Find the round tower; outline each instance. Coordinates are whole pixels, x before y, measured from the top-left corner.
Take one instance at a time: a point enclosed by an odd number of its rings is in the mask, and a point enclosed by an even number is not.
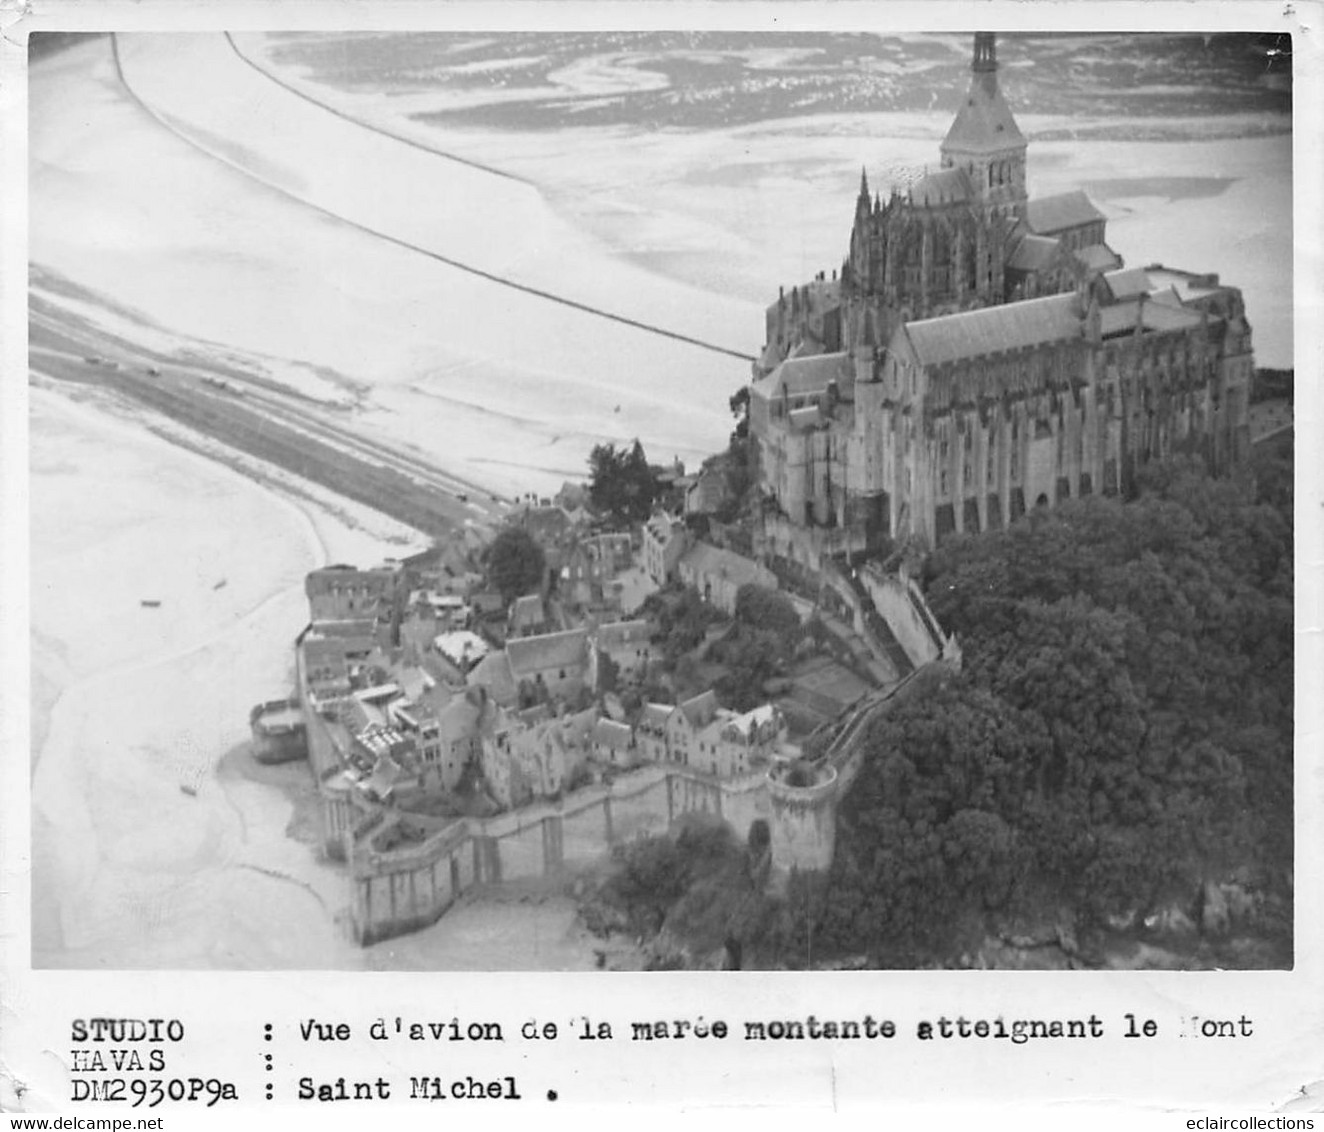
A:
[[[770,832],[772,862],[775,872],[785,875],[793,869],[801,871],[824,871],[831,866],[835,843],[835,816],[837,789],[837,771],[831,766],[816,767],[802,762],[783,762],[775,765],[768,771],[768,789],[771,813]]]

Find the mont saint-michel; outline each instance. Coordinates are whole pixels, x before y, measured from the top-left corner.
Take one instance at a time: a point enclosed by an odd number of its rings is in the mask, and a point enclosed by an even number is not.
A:
[[[1291,60],[1270,37],[662,33],[366,36],[249,34],[50,37],[33,41],[31,348],[33,559],[34,965],[469,969],[1270,968],[1292,963],[1292,646]]]

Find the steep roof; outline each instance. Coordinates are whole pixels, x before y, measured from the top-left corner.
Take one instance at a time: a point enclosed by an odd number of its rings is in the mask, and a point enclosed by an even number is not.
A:
[[[950,168],[927,173],[910,187],[909,193],[912,203],[918,206],[936,206],[970,201],[976,194],[969,177],[964,169]]]
[[[1027,145],[998,86],[995,70],[975,73],[968,92],[941,146],[942,153],[949,152],[985,154],[1013,148],[1023,148]]]
[[[712,690],[708,690],[678,705],[679,709],[692,726],[697,729],[704,727],[716,717],[719,707],[715,694]]]
[[[772,703],[766,703],[740,715],[734,716],[725,721],[725,725],[734,728],[744,740],[748,741],[752,732],[764,725],[775,721],[778,716],[777,708]]]
[[[632,729],[626,724],[608,719],[602,718],[595,723],[591,735],[593,742],[618,750],[626,749],[632,745],[633,739]]]
[[[754,384],[753,390],[770,400],[781,396],[783,388],[788,395],[794,395],[825,390],[830,380],[845,384],[853,375],[849,355],[843,352],[818,355],[788,358],[767,375]]]
[[[490,651],[487,642],[479,635],[467,630],[461,630],[438,635],[433,642],[436,649],[448,659],[458,665],[479,661]]]
[[[509,622],[512,628],[519,629],[545,624],[546,618],[542,597],[536,593],[516,598],[512,604],[509,617]]]
[[[493,697],[499,701],[506,702],[513,700],[519,693],[508,655],[504,649],[487,654],[469,673],[467,679],[468,684],[475,686],[480,685],[488,687]]]
[[[1203,320],[1201,315],[1188,309],[1146,299],[1133,299],[1102,308],[1100,312],[1100,333],[1105,337],[1133,330],[1139,317],[1143,330],[1154,332],[1188,329],[1200,325]]]
[[[513,639],[507,642],[506,651],[512,673],[516,678],[548,668],[577,666],[585,662],[587,630],[581,628],[562,632]]]
[[[1114,300],[1119,301],[1135,298],[1140,295],[1150,293],[1152,285],[1146,272],[1138,268],[1108,271],[1103,277]]]
[[[605,624],[599,627],[596,633],[596,642],[601,649],[618,648],[631,643],[649,640],[650,626],[648,620],[636,619]]]
[[[1076,190],[1065,193],[1029,200],[1026,206],[1026,221],[1031,231],[1040,235],[1051,235],[1106,218],[1094,205],[1083,191]]]
[[[1000,351],[1015,350],[1052,342],[1077,338],[1080,334],[1080,320],[1075,310],[1076,295],[1065,294],[1038,298],[908,323],[902,329],[922,366],[936,365]]]
[[[1026,233],[1016,246],[1007,262],[1007,267],[1016,270],[1034,272],[1043,270],[1053,263],[1058,253],[1059,243],[1055,238]]]
[[[675,709],[673,705],[648,702],[644,705],[638,721],[640,726],[656,729],[664,727],[671,714]]]
[[[776,585],[775,577],[756,562],[728,550],[699,542],[681,558],[681,565],[700,576],[722,577],[738,585],[749,584],[758,584],[772,587]]]
[[[470,699],[470,694],[465,694],[454,698],[437,713],[440,737],[451,742],[460,741],[476,734],[482,715],[482,708]]]
[[[1093,244],[1075,251],[1076,258],[1089,270],[1107,271],[1122,267],[1122,261],[1120,256],[1105,244]]]

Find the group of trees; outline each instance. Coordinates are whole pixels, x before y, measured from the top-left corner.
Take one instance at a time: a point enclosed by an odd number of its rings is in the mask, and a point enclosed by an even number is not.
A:
[[[519,596],[540,591],[546,564],[545,552],[529,532],[517,525],[508,525],[500,531],[486,549],[485,564],[488,580],[499,592],[507,605]]]
[[[825,887],[804,904],[821,945],[880,954],[900,964],[937,956],[953,944],[962,924],[997,909],[1068,907],[1086,923],[1136,914],[1191,897],[1204,879],[1225,876],[1234,866],[1255,872],[1262,886],[1286,888],[1292,858],[1293,569],[1290,481],[1271,463],[1260,467],[1258,480],[1215,480],[1188,463],[1155,470],[1133,503],[1095,497],[1072,502],[999,533],[949,540],[929,559],[927,597],[940,622],[963,640],[964,670],[919,683],[872,726],[865,765],[842,807],[836,859]]]
[[[637,439],[631,447],[618,449],[611,443],[599,444],[592,449],[589,460],[590,474],[589,498],[592,506],[618,526],[638,525],[648,519],[660,489],[656,474],[648,462],[641,444]]]
[[[769,698],[765,688],[767,682],[783,674],[804,634],[798,614],[789,599],[781,592],[750,584],[741,587],[737,594],[732,631],[714,648],[713,659],[724,665],[726,672],[717,682],[716,690],[724,703],[735,711],[747,711],[763,703]]]

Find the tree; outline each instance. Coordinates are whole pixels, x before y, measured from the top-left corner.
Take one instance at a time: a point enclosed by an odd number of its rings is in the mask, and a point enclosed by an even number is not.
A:
[[[645,521],[651,513],[659,488],[655,473],[649,465],[642,444],[636,439],[630,449],[618,449],[611,443],[596,445],[590,453],[590,500],[595,509],[605,514],[617,525],[631,525]]]
[[[522,595],[540,590],[546,566],[545,553],[534,538],[523,528],[511,525],[502,529],[487,549],[486,563],[489,582],[498,590],[507,604]]]
[[[1212,479],[1198,463],[1180,461],[1144,470],[1134,502],[1094,497],[1071,502],[1001,532],[947,540],[930,558],[926,571],[928,601],[945,628],[960,635],[965,660],[960,676],[916,680],[869,726],[867,756],[839,815],[837,854],[813,928],[817,942],[901,962],[945,957],[959,940],[955,925],[996,905],[1026,911],[1069,906],[1085,924],[1143,914],[1175,896],[1191,896],[1206,877],[1248,866],[1277,886],[1279,902],[1290,901],[1292,806],[1292,541],[1289,482],[1269,457],[1261,457],[1258,479]]]
[[[749,436],[749,412],[751,395],[750,387],[746,385],[737,390],[729,399],[729,407],[737,422],[731,438],[732,442],[743,441]]]
[[[773,633],[787,653],[793,650],[803,633],[800,617],[790,599],[782,592],[750,583],[742,586],[737,591],[734,614],[737,624]]]

